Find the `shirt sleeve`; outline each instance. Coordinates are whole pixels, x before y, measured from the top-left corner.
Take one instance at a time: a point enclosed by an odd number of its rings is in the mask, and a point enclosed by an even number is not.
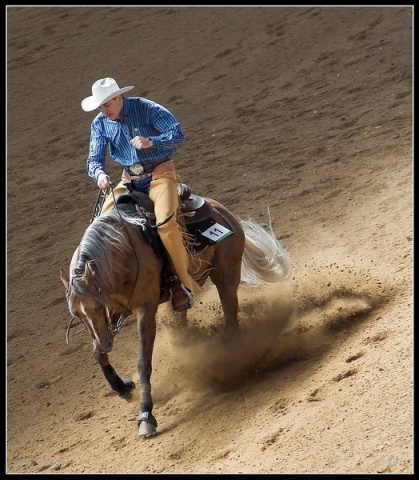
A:
[[[105,169],[106,151],[108,143],[100,125],[97,121],[93,120],[91,127],[91,131],[89,151],[89,155],[87,159],[87,170],[89,177],[93,178],[97,183],[97,178],[100,173],[106,173]]]
[[[184,142],[184,136],[180,124],[175,116],[167,109],[159,104],[153,103],[151,110],[151,115],[154,128],[160,132],[160,135],[150,137],[155,147],[159,147],[165,149],[178,149]]]

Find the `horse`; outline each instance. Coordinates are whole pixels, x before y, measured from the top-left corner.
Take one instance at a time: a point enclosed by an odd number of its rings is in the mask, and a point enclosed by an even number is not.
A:
[[[111,365],[108,354],[112,351],[115,337],[126,317],[133,314],[136,318],[139,342],[139,353],[137,365],[139,380],[139,413],[137,423],[139,436],[146,438],[157,434],[157,421],[153,413],[153,401],[151,393],[152,358],[156,332],[156,315],[159,305],[169,301],[170,282],[165,274],[167,267],[167,262],[153,222],[153,205],[148,196],[135,191],[116,197],[114,209],[95,217],[85,231],[79,244],[72,255],[68,276],[61,267],[60,276],[66,292],[66,298],[71,318],[67,333],[73,320],[77,318],[89,332],[93,345],[93,354],[112,390],[124,399],[129,399],[136,384],[130,379],[122,379]],[[209,278],[216,287],[222,308],[226,333],[240,331],[238,316],[238,288],[241,283],[260,284],[279,282],[288,279],[292,269],[290,256],[278,240],[270,226],[257,223],[251,219],[243,220],[231,212],[218,201],[192,194],[188,186],[183,185],[178,189],[182,200],[178,218],[183,218],[185,228],[195,248],[188,248],[194,267],[194,277],[202,287]]]

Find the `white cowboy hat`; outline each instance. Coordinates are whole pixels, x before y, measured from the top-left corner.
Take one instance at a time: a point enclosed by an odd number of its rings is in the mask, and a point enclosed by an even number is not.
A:
[[[120,95],[134,88],[134,86],[128,86],[120,89],[117,83],[113,78],[106,77],[108,78],[98,79],[92,86],[92,96],[87,97],[81,101],[81,105],[83,110],[88,112],[96,109],[108,101],[119,95]]]

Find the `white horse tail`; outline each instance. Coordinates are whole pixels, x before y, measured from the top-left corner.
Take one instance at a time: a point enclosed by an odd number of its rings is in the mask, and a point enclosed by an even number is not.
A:
[[[266,225],[267,228],[249,219],[250,220],[240,220],[246,237],[244,252],[242,259],[241,282],[257,285],[265,283],[276,283],[287,279],[290,275],[292,271],[291,259],[289,254],[277,239],[271,227]]]

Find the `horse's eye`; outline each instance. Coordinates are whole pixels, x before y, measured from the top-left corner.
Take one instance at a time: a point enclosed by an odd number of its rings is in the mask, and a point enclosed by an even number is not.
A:
[[[99,313],[103,311],[104,308],[103,305],[99,304],[96,304],[94,310],[95,308],[95,312]]]

